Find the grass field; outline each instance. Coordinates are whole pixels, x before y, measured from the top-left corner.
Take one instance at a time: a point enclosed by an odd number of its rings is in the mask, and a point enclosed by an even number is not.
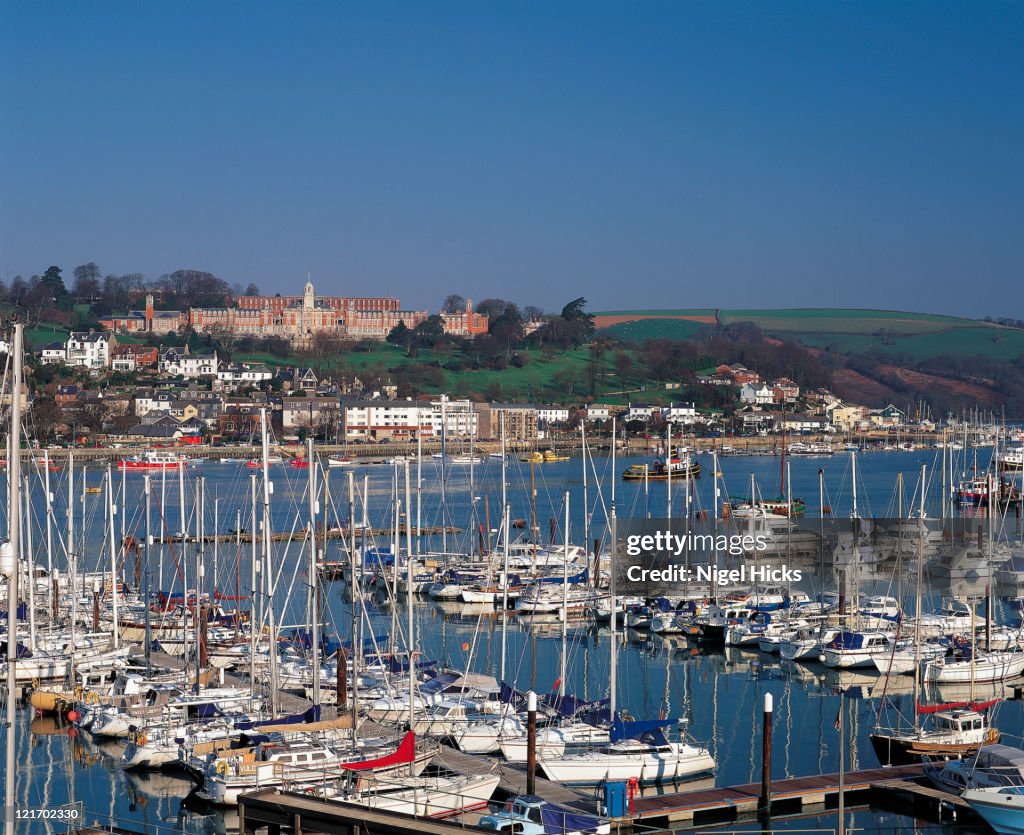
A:
[[[978,355],[997,360],[1011,360],[1024,353],[1024,331],[999,327],[976,320],[944,315],[885,310],[809,308],[804,309],[754,310],[720,310],[720,320],[725,324],[749,321],[757,325],[767,334],[844,354],[873,350],[910,356],[918,360],[945,355],[965,357]],[[695,310],[638,311],[604,311],[596,315],[637,316],[638,320],[614,325],[607,332],[620,338],[635,341],[666,335],[676,328],[682,337],[699,329],[699,323],[684,320],[644,319],[643,316],[702,315],[707,311]]]
[[[683,319],[646,319],[616,324],[601,330],[602,334],[628,342],[639,342],[651,339],[661,339],[680,340],[688,338],[708,326],[702,323]]]

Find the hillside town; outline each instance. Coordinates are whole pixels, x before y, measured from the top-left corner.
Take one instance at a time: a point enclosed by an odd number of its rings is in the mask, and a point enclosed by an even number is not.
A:
[[[610,434],[613,418],[626,433],[657,435],[669,428],[675,433],[707,437],[754,437],[778,434],[827,436],[839,433],[894,432],[934,432],[935,421],[912,417],[892,403],[878,409],[844,402],[826,389],[804,390],[790,378],[764,378],[755,370],[738,363],[709,368],[696,375],[697,383],[728,395],[722,408],[698,407],[693,401],[653,405],[628,397],[622,402],[493,403],[476,396],[460,398],[427,395],[399,398],[395,385],[367,386],[357,378],[345,383],[313,368],[243,363],[219,357],[216,351],[193,354],[187,345],[155,347],[132,343],[119,344],[117,335],[109,332],[71,332],[65,340],[44,345],[35,357],[41,366],[59,365],[88,372],[88,383],[49,383],[38,387],[25,406],[36,411],[41,430],[60,442],[83,444],[117,441],[194,443],[250,440],[258,430],[261,410],[266,409],[275,430],[286,440],[311,438],[332,443],[379,443],[429,441],[442,437],[498,440],[502,424],[508,441],[528,444],[568,433],[584,421],[594,434]],[[669,381],[658,394],[662,401],[680,386]],[[111,383],[114,372],[134,378],[130,385]]]

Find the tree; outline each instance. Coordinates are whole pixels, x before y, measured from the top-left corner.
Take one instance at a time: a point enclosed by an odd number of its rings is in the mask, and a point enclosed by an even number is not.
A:
[[[439,315],[432,315],[415,326],[412,332],[412,334],[416,344],[423,347],[430,347],[438,340],[442,339],[445,335],[443,318]]]
[[[486,315],[491,318],[499,317],[506,309],[510,305],[514,303],[498,298],[487,298],[477,303],[475,310],[478,314]]]
[[[449,294],[445,299],[441,308],[441,312],[450,314],[460,312],[464,310],[466,306],[466,299],[462,296],[458,294]]]
[[[89,263],[75,267],[73,272],[74,276],[73,295],[81,301],[93,302],[100,293],[100,285],[101,273],[99,268],[93,261]]]
[[[246,288],[243,295],[250,296],[260,296],[260,290],[257,284],[253,283],[249,283]]]
[[[545,313],[543,309],[539,307],[531,305],[527,305],[523,310],[523,313],[527,321],[542,321],[545,317]]]
[[[45,272],[42,277],[41,282],[58,301],[67,295],[67,291],[61,274],[62,272],[61,268],[57,266],[50,266]]]
[[[401,319],[398,324],[390,331],[386,338],[387,343],[399,346],[408,351],[412,344],[412,332]]]

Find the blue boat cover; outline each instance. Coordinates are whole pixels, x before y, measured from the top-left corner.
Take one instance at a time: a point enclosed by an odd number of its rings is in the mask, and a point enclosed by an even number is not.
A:
[[[595,832],[604,821],[599,818],[583,814],[548,803],[545,803],[541,808],[541,820],[546,835],[566,835],[571,832],[578,832],[582,833]]]
[[[638,739],[647,734],[657,731],[664,741],[664,735],[659,729],[674,723],[674,719],[643,720],[635,721],[625,721],[617,716],[612,725],[610,732],[610,741],[615,742],[626,739]]]

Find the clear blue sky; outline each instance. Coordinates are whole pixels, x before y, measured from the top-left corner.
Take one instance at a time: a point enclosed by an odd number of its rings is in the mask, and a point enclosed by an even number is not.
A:
[[[96,261],[105,273],[142,272],[149,277],[191,266],[272,292],[296,292],[308,271],[323,293],[399,295],[405,306],[436,308],[445,295],[500,296],[553,309],[581,294],[592,308],[839,305],[1020,316],[1024,199],[1024,6],[1019,2],[552,2],[90,2],[6,2],[0,8],[0,272],[5,278]]]

